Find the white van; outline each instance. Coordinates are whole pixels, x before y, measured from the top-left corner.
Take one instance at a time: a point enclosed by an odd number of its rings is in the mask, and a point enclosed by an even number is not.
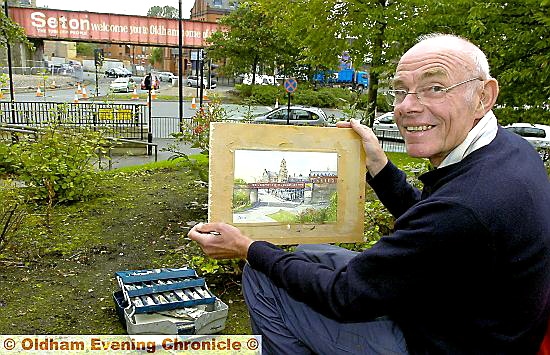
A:
[[[274,77],[272,76],[260,74],[256,74],[255,80],[255,84],[258,85],[278,85],[278,84]],[[244,74],[243,77],[243,81],[242,83],[246,85],[251,85],[252,83],[252,78],[253,78],[252,74]]]

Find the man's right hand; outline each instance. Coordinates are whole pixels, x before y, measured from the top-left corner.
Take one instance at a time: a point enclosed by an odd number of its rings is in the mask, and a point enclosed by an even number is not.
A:
[[[370,175],[373,177],[381,171],[387,163],[388,159],[372,129],[362,124],[357,120],[353,119],[349,121],[340,121],[336,123],[336,126],[340,128],[351,128],[361,137],[364,150],[366,154],[366,167]]]

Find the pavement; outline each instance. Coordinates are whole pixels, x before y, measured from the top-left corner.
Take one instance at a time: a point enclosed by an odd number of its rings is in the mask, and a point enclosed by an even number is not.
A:
[[[111,168],[117,168],[131,166],[141,165],[158,161],[168,160],[175,154],[165,149],[172,147],[178,151],[189,155],[200,154],[200,149],[190,147],[190,145],[171,139],[153,139],[153,143],[157,144],[157,155],[155,158],[155,153],[153,148],[152,155],[142,154],[123,154],[125,155],[113,154],[111,157]],[[105,168],[109,166],[109,161],[104,159],[100,162],[102,167]],[[145,152],[145,147],[143,151]]]
[[[43,91],[44,83],[48,89],[65,89],[73,87],[77,84],[74,78],[70,76],[54,75],[48,75],[44,76],[38,75],[32,75],[12,74],[14,91],[15,93],[35,91],[39,85]],[[8,81],[2,90],[9,93],[9,78]]]

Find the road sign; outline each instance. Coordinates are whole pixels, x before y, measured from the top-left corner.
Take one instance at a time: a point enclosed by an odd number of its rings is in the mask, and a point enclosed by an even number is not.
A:
[[[287,78],[284,83],[284,87],[287,93],[293,93],[297,88],[297,83],[296,79],[292,78]]]

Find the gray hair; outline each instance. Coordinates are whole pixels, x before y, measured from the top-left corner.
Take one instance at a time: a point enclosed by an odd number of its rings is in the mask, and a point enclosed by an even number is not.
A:
[[[468,40],[462,37],[456,35],[439,33],[431,33],[418,37],[417,43],[428,41],[432,42],[432,41],[443,44],[448,47],[457,48],[459,44],[465,54],[468,55],[474,64],[479,76],[484,80],[491,79],[489,64],[486,56],[480,48]]]

